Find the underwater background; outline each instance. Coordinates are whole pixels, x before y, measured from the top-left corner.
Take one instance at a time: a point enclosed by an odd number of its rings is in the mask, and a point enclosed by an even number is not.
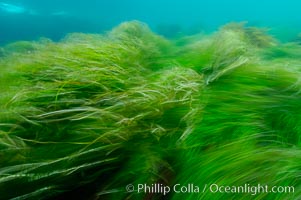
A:
[[[67,199],[90,200],[184,200],[255,199],[280,200],[301,199],[301,27],[300,2],[296,0],[278,1],[218,1],[176,0],[150,1],[128,0],[88,0],[84,1],[58,0],[47,1],[29,0],[0,1],[0,200],[63,200]]]
[[[66,34],[70,32],[82,32],[97,33],[109,30],[120,23],[125,21],[138,20],[148,24],[154,31],[167,36],[175,36],[180,33],[183,34],[193,34],[201,31],[206,32],[210,32],[218,29],[218,27],[230,22],[241,22],[246,21],[253,26],[267,27],[272,34],[283,40],[292,40],[300,31],[300,25],[301,17],[299,14],[300,2],[297,0],[277,1],[269,0],[262,1],[218,0],[213,1],[207,0],[175,0],[152,1],[128,0],[88,0],[84,1],[76,0],[54,0],[50,1],[26,0],[8,0],[6,1],[1,1],[0,12],[0,23],[1,27],[0,40],[0,44],[6,43],[13,40],[31,40],[40,37],[47,37],[56,40],[60,39]],[[5,7],[4,4],[8,4],[12,6],[17,6],[15,8]]]

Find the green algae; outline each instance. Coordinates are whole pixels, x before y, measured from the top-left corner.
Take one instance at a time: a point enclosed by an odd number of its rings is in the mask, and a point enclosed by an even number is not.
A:
[[[43,39],[33,42],[17,42],[1,48],[0,99],[0,199],[196,199],[300,199],[300,168],[299,159],[301,127],[300,120],[301,103],[300,84],[301,62],[299,56],[301,48],[297,43],[282,44],[267,34],[264,30],[242,24],[228,24],[212,35],[198,35],[170,40],[155,34],[143,22],[125,22],[104,35],[76,33],[70,34],[58,43]],[[271,186],[295,186],[295,193],[226,194],[205,192],[180,194],[172,192],[165,196],[159,193],[151,194],[140,192],[127,193],[125,187],[129,184],[153,184],[160,183],[168,186],[192,183],[201,187],[214,183],[222,185],[267,184]]]

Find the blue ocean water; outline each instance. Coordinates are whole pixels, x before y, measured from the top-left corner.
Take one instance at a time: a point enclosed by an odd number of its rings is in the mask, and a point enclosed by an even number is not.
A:
[[[230,22],[247,22],[251,25],[262,27],[267,27],[273,35],[283,40],[293,40],[301,30],[301,14],[300,16],[301,1],[295,0],[278,1],[272,0],[162,0],[59,0],[0,0],[0,44],[11,42],[17,40],[32,40],[41,37],[47,37],[57,41],[69,32],[89,32],[89,33],[102,32],[108,30],[122,22],[132,20],[138,20],[146,23],[155,31],[163,35],[171,37],[179,33],[186,34],[191,34],[197,32],[208,32],[216,30],[220,26]]]

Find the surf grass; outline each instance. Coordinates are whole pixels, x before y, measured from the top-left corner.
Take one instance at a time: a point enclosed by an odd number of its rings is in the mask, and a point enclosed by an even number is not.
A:
[[[1,49],[0,144],[0,199],[208,199],[300,199],[299,169],[300,134],[300,64],[299,53],[301,49],[297,43],[281,44],[260,29],[242,24],[229,24],[211,35],[198,35],[175,40],[168,40],[154,33],[143,22],[125,22],[104,35],[75,33],[56,43],[46,39],[33,42],[19,42],[5,46]],[[158,193],[126,192],[125,187],[129,184],[155,184],[156,182],[168,186],[193,184],[201,187],[212,184],[235,186],[265,184],[272,186],[295,186],[295,193],[212,193],[208,190],[197,193],[169,193],[165,195]]]

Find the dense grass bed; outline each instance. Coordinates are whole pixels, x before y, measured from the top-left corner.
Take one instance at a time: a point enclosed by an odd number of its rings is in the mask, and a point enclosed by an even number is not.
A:
[[[282,43],[266,34],[264,30],[239,24],[228,24],[212,35],[201,34],[168,40],[150,31],[146,24],[134,21],[123,23],[104,35],[75,33],[58,42],[42,39],[33,42],[21,41],[4,46],[0,50],[0,199],[86,199],[116,200],[127,199],[180,199],[267,199],[301,199],[301,69],[301,46],[297,43]],[[250,193],[215,193],[209,190],[210,184],[229,186],[255,185],[282,186],[294,186],[294,193],[273,193],[261,192],[255,195]],[[161,184],[167,186],[194,184],[200,188],[200,192],[177,193],[173,191],[166,194],[137,191],[137,184]],[[127,192],[125,187],[132,183],[136,191]]]

